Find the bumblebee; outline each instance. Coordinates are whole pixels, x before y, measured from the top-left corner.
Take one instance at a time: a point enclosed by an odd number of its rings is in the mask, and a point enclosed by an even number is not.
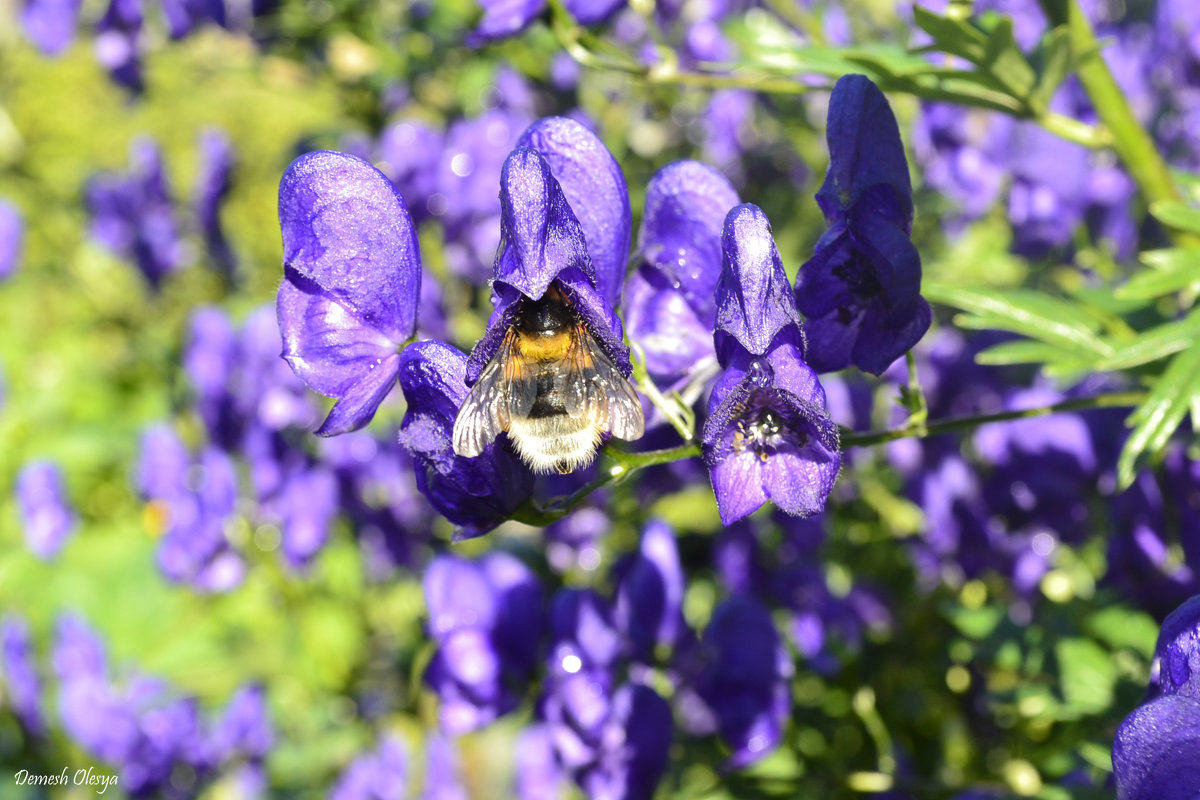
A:
[[[644,431],[643,411],[634,388],[601,347],[576,309],[560,289],[552,285],[540,300],[524,299],[495,356],[489,361],[458,412],[453,431],[453,449],[459,456],[476,457],[502,431],[506,432],[518,455],[537,473],[569,473],[591,462],[605,432],[627,441],[641,437]]]

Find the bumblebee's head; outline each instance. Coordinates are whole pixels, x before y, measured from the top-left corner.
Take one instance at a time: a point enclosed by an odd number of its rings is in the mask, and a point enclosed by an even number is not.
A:
[[[556,286],[552,284],[543,296],[537,300],[523,299],[515,317],[513,326],[519,333],[530,334],[552,334],[574,326],[578,321],[578,314],[571,305],[565,294]]]

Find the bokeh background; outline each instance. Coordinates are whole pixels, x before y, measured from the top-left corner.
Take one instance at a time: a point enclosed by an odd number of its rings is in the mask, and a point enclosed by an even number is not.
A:
[[[122,777],[106,796],[239,797],[514,797],[519,736],[534,718],[535,685],[516,712],[459,739],[437,733],[437,698],[421,681],[433,651],[420,576],[434,554],[515,553],[546,586],[613,588],[613,567],[652,518],[672,527],[687,577],[684,616],[700,632],[723,597],[750,593],[771,609],[793,663],[790,720],[781,746],[745,770],[721,771],[729,750],[715,737],[678,734],[658,797],[951,797],[972,788],[981,796],[1110,797],[1112,731],[1144,693],[1159,619],[1196,589],[1199,478],[1181,441],[1122,492],[1113,476],[1125,413],[1105,410],[972,428],[953,435],[852,449],[825,517],[801,522],[764,511],[749,523],[723,528],[703,468],[694,460],[603,492],[548,530],[508,522],[485,537],[451,544],[452,529],[419,495],[394,435],[404,406],[397,392],[366,431],[324,441],[311,434],[328,406],[281,362],[273,302],[282,272],[276,196],[280,175],[300,152],[328,147],[368,157],[399,185],[418,224],[427,285],[420,330],[468,349],[484,329],[489,269],[499,240],[499,166],[526,125],[542,115],[570,115],[597,131],[624,169],[637,223],[647,181],[660,166],[683,157],[712,163],[768,215],[792,278],[825,227],[812,195],[824,176],[826,92],[846,47],[888,58],[928,42],[908,8],[882,2],[632,2],[605,22],[582,30],[553,5],[525,31],[490,43],[471,39],[482,12],[473,0],[227,2],[219,25],[203,3],[83,3],[69,38],[32,34],[23,2],[0,1],[0,200],[21,222],[0,238],[0,797],[90,797],[94,787],[17,787],[16,771],[57,775],[64,765]],[[890,91],[911,161],[918,205],[915,234],[928,282],[1088,296],[1096,304],[1138,267],[1137,252],[1167,241],[1112,152],[1064,140],[1032,119]],[[1200,50],[1189,0],[1085,4],[1129,102],[1175,169],[1200,161]],[[1014,338],[942,306],[915,359],[933,419],[1043,404],[1138,383],[1077,364],[1048,370],[975,355]],[[834,419],[858,431],[898,424],[903,362],[879,380],[849,373],[825,379]],[[1049,27],[1034,2],[975,2],[977,20],[1014,19],[1017,44],[1032,53]],[[1086,96],[1068,80],[1051,107],[1090,124]],[[180,514],[204,520],[205,536],[171,535]],[[352,770],[391,776],[376,788],[352,788]],[[786,87],[754,84],[762,72],[791,74]],[[712,63],[703,81],[678,76]],[[71,9],[42,1],[53,21]],[[1109,316],[1141,312],[1109,302]]]

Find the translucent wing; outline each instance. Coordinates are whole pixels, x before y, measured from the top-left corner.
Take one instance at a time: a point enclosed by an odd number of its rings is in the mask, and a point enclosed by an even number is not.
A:
[[[508,332],[496,354],[487,365],[460,408],[453,428],[453,447],[456,454],[466,457],[477,457],[499,433],[508,429],[512,418],[527,415],[536,395],[536,384],[525,378],[527,372],[516,347],[516,334]]]
[[[573,337],[572,346],[564,357],[566,369],[559,371],[558,393],[569,416],[573,418],[584,416],[597,420],[615,437],[628,440],[640,438],[644,431],[644,420],[641,404],[631,383],[626,379],[584,326],[580,325]]]

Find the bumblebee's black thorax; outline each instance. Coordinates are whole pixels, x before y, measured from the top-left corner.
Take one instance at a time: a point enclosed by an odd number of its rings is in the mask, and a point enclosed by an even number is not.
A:
[[[525,335],[546,336],[557,334],[573,326],[578,323],[578,314],[559,290],[552,286],[541,299],[535,300],[524,299],[516,315],[514,326],[518,332]]]

